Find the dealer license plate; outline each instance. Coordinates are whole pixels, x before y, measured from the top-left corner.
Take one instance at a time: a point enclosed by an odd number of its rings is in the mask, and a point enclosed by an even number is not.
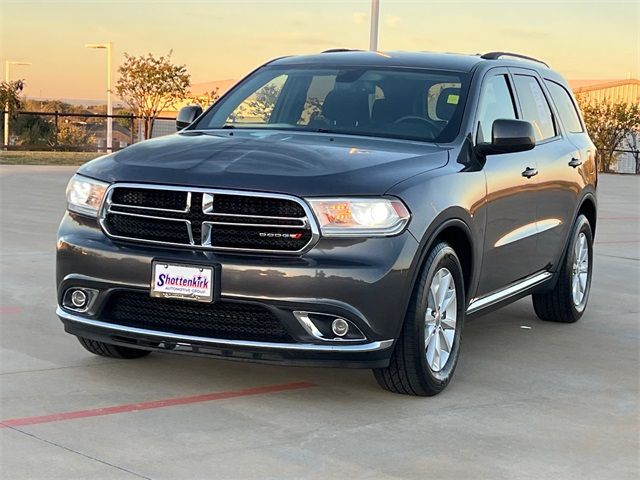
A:
[[[152,267],[152,274],[151,289],[150,293],[152,297],[175,298],[204,302],[211,302],[213,299],[213,287],[212,283],[214,278],[213,267],[176,264],[161,262],[153,262]]]

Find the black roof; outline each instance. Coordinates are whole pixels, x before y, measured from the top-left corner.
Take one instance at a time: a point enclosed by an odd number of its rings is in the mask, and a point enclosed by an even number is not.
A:
[[[524,61],[508,57],[498,58],[483,58],[479,55],[425,52],[404,52],[400,51],[380,52],[353,50],[344,50],[338,49],[317,54],[283,57],[270,62],[270,65],[319,65],[342,66],[384,66],[426,68],[465,72],[469,72],[480,63],[489,62],[493,64],[514,65],[522,65]],[[526,64],[539,68],[545,68],[545,65],[534,60]]]

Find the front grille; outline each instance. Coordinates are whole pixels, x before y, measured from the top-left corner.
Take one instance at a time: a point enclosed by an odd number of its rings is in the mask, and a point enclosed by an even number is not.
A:
[[[106,233],[116,240],[134,241],[223,250],[294,253],[302,252],[314,240],[313,221],[300,199],[288,196],[200,189],[190,189],[154,186],[139,186],[117,185],[109,190],[101,218],[101,223]]]
[[[214,195],[213,204],[213,210],[217,212],[222,212],[230,214],[267,216],[288,217],[305,217],[304,209],[296,202],[265,197],[252,197],[236,195]]]
[[[112,294],[107,301],[103,314],[106,321],[118,325],[184,335],[233,340],[263,341],[285,343],[295,342],[275,315],[267,308],[257,305],[233,302],[199,303],[191,301],[157,298],[153,298],[143,292],[119,291]]]
[[[189,233],[186,223],[177,221],[170,221],[152,218],[122,215],[107,215],[105,225],[112,234],[125,237],[135,238],[152,241],[168,241],[174,243],[182,243],[186,244],[190,243]]]
[[[113,203],[118,204],[136,207],[137,206],[142,207],[179,210],[183,211],[187,208],[189,193],[185,191],[174,191],[139,188],[119,188],[114,190],[111,199]]]

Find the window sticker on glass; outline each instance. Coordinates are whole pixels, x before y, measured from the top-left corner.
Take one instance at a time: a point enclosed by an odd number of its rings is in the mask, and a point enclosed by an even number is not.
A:
[[[447,103],[450,104],[457,105],[459,102],[459,95],[451,94],[447,96]]]

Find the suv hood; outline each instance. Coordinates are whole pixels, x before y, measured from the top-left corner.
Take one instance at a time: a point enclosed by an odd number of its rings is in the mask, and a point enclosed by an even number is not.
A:
[[[448,157],[447,150],[436,145],[410,141],[303,132],[218,130],[205,132],[183,132],[135,144],[119,152],[102,157],[82,166],[78,173],[109,182],[128,182],[165,184],[287,193],[300,196],[344,195],[381,195],[397,183],[413,176],[446,165]]]

